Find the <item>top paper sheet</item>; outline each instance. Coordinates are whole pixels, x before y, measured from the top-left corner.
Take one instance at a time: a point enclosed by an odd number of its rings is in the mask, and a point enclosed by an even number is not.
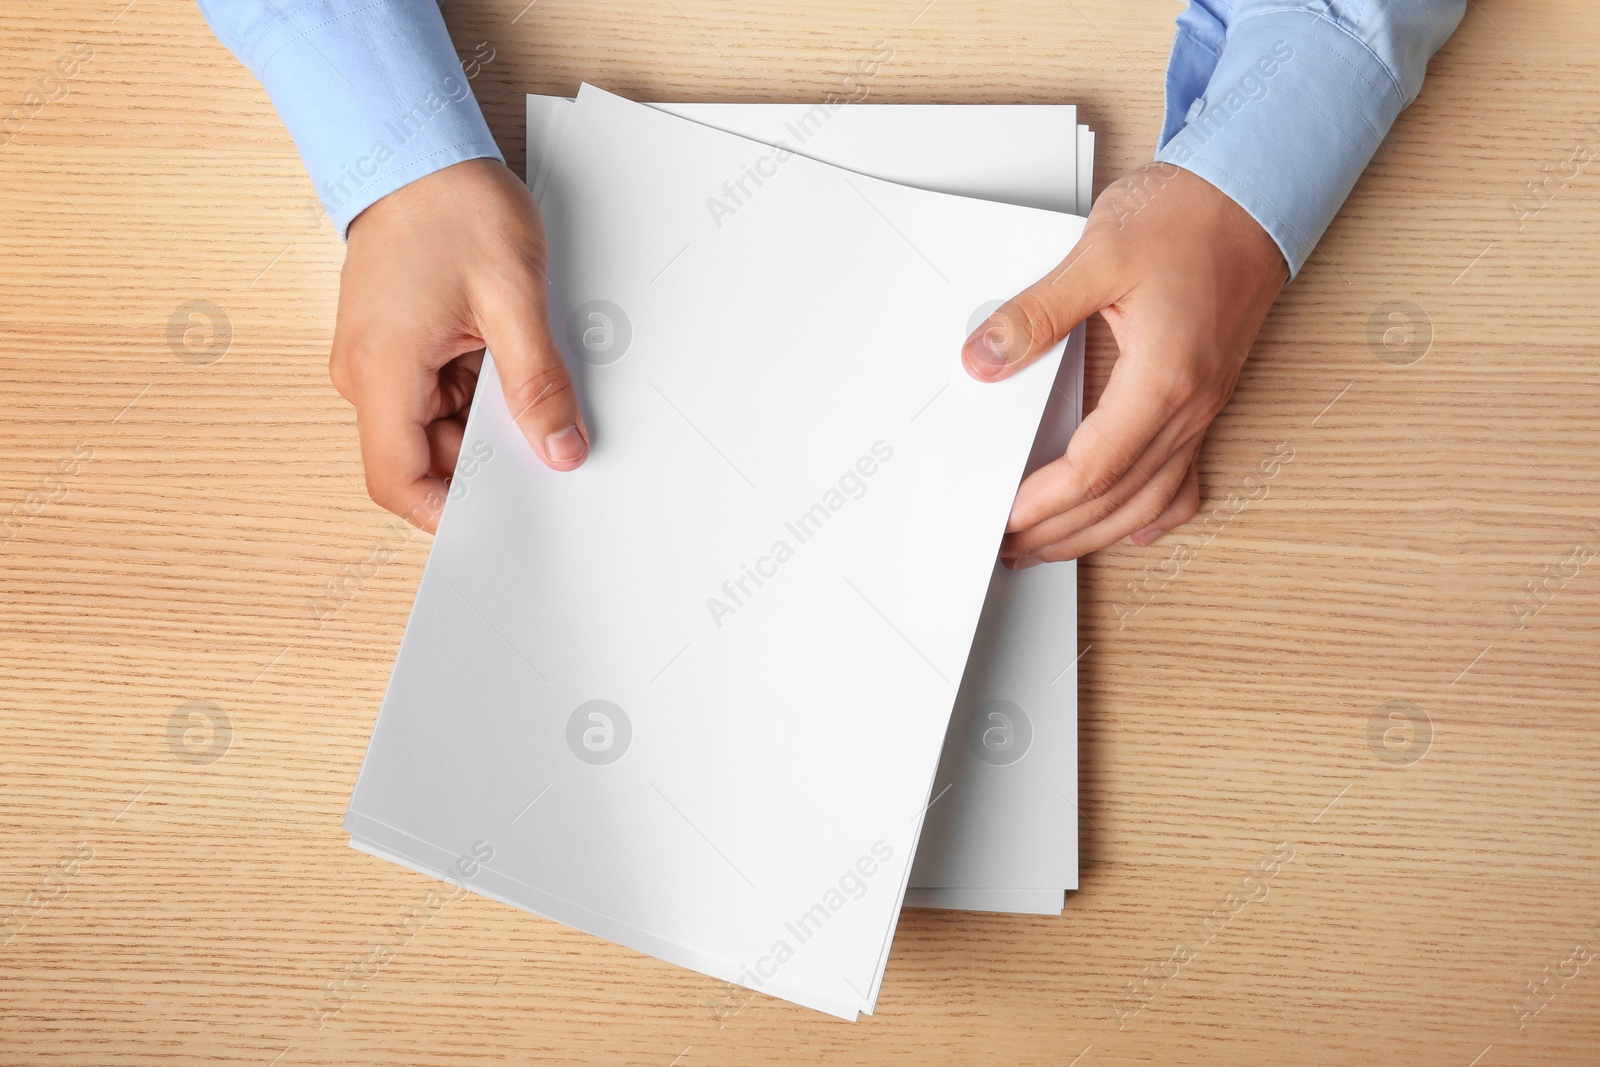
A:
[[[625,945],[848,1018],[864,1008],[898,910],[920,820],[1006,518],[1059,359],[1059,350],[999,386],[976,383],[962,372],[958,353],[973,309],[1035,281],[1078,239],[1081,218],[915,190],[789,155],[729,214],[710,211],[706,201],[773,149],[584,86],[544,192],[552,262],[551,320],[584,402],[593,450],[581,470],[555,475],[539,465],[510,417],[492,362],[486,360],[455,481],[345,825],[351,832],[454,869],[457,857],[474,857],[471,886]]]
[[[1077,601],[1074,561],[1020,571],[996,567],[957,698],[910,876],[906,905],[1058,914],[1063,906],[1063,890],[1077,887],[1076,717]],[[923,189],[1082,214],[1092,200],[1092,164],[1093,133],[1076,124],[1076,108],[1066,105],[771,104],[651,103],[660,110],[853,171]],[[1060,458],[1080,419],[1084,330],[1080,325],[1070,336],[1029,460],[1029,472]],[[527,171],[532,189],[541,190],[574,102],[569,97],[527,96]],[[998,142],[1009,146],[1004,156],[989,150]]]

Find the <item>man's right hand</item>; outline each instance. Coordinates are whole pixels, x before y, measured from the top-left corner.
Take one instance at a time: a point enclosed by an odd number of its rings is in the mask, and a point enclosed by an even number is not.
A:
[[[508,406],[535,452],[552,470],[575,470],[588,454],[588,437],[565,366],[547,325],[545,240],[538,209],[526,186],[499,161],[475,158],[432,173],[380,198],[350,225],[329,372],[336,389],[355,406],[368,492],[374,501],[424,530],[435,532],[456,461],[485,348],[492,350]]]
[[[1004,564],[1016,570],[1046,561],[1070,560],[1126,539],[1143,548],[1195,515],[1201,502],[1195,463],[1206,430],[1231,395],[1264,318],[1288,278],[1288,263],[1267,231],[1227,195],[1198,176],[1170,164],[1152,163],[1113,182],[1093,205],[1080,241],[1059,267],[996,311],[966,342],[962,355],[967,372],[980,381],[1003,381],[1048,351],[1086,317],[1099,312],[1111,328],[1120,352],[1098,406],[1082,420],[1063,456],[1026,477],[1018,490],[1000,552]]]

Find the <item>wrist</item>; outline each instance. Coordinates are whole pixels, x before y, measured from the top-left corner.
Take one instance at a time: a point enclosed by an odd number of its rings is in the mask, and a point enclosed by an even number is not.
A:
[[[388,221],[412,215],[446,195],[464,195],[476,199],[474,192],[488,190],[507,181],[521,183],[498,158],[477,157],[448,165],[422,175],[375,200],[352,219],[347,230],[347,239],[354,239],[359,228],[371,229],[380,227]]]
[[[1219,237],[1229,260],[1243,276],[1273,283],[1272,288],[1275,294],[1289,279],[1291,266],[1278,243],[1267,229],[1249,211],[1226,192],[1202,177],[1178,166],[1183,182],[1192,188],[1194,198],[1205,202],[1213,230]]]

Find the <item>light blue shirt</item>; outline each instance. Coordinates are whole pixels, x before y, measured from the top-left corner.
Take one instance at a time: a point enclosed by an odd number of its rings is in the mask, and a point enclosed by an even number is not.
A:
[[[1267,230],[1297,274],[1400,111],[1417,97],[1428,60],[1459,24],[1467,0],[1237,0],[1195,0],[1180,14],[1166,82],[1166,113],[1156,158],[1190,170],[1230,196]],[[217,37],[261,80],[301,153],[318,194],[340,233],[369,204],[420,176],[469,158],[502,158],[471,92],[469,76],[494,57],[492,47],[479,44],[462,67],[434,0],[198,0]]]
[[[1418,96],[1428,60],[1452,33],[1465,13],[1466,0],[1319,0],[1310,3],[1287,0],[1194,0],[1180,16],[1166,80],[1166,113],[1156,158],[1191,171],[1229,195],[1266,229],[1282,251],[1293,275],[1298,273],[1401,110]]]
[[[325,209],[342,236],[355,216],[379,198],[429,173],[472,158],[504,159],[488,130],[435,0],[200,0],[200,7],[216,35],[262,83],[294,141]],[[468,68],[477,73],[488,53],[467,49]]]

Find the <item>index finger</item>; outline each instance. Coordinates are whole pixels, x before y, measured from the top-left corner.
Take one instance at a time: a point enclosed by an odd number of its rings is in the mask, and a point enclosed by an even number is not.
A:
[[[962,351],[962,362],[969,375],[981,381],[998,381],[1029,365],[1058,344],[1080,323],[1112,302],[1116,283],[1110,261],[1090,243],[1080,240],[1057,267],[1000,307],[966,339]]]

